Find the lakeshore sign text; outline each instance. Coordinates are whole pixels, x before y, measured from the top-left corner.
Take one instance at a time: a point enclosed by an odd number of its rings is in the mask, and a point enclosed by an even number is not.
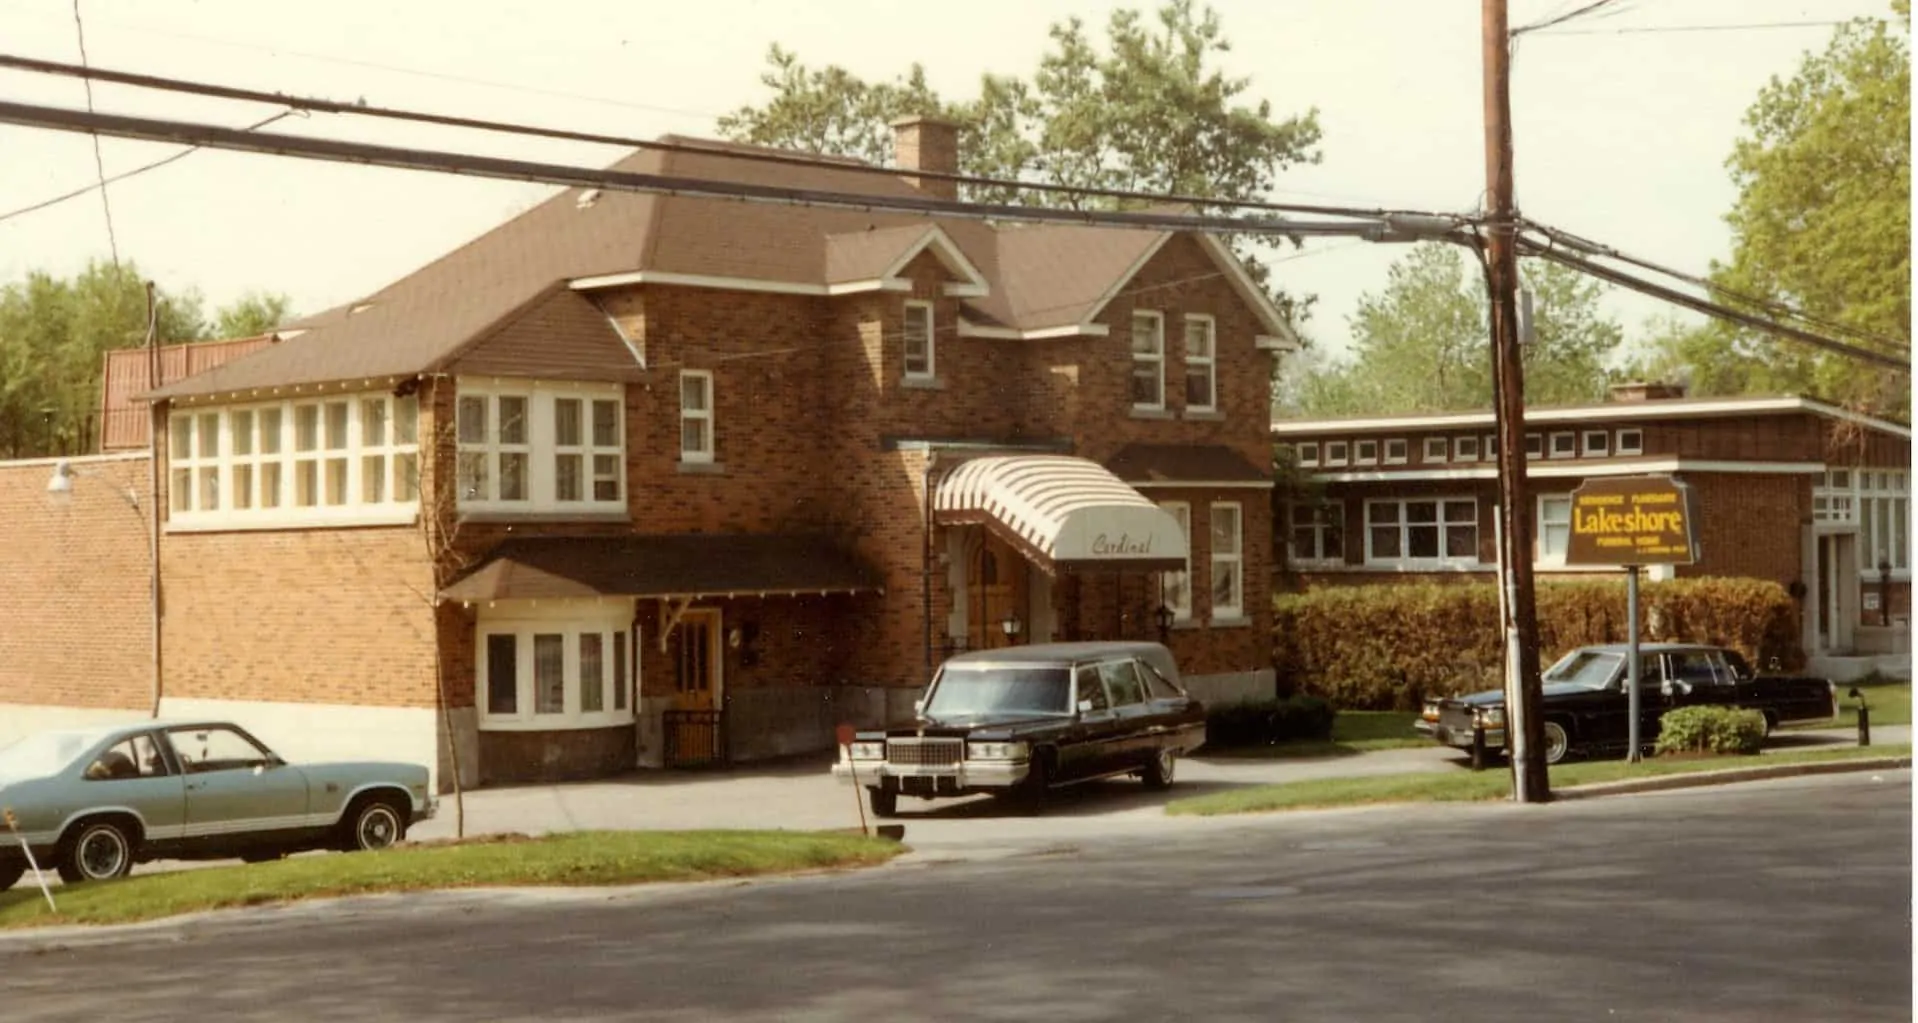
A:
[[[1566,556],[1567,565],[1618,565],[1691,564],[1696,561],[1694,500],[1689,486],[1664,476],[1589,479],[1572,494]]]

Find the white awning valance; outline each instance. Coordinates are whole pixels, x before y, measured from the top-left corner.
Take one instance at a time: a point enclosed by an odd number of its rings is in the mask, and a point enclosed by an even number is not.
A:
[[[945,522],[993,521],[1057,568],[1070,569],[1180,570],[1185,568],[1189,541],[1175,518],[1103,467],[1086,459],[1049,455],[1020,455],[975,458],[959,465],[939,484],[933,510]]]

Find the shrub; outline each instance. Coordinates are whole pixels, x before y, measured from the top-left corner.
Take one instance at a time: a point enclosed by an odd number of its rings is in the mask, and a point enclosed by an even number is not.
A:
[[[1765,738],[1765,724],[1762,712],[1715,706],[1693,706],[1680,708],[1664,713],[1660,718],[1660,733],[1655,746],[1656,755],[1704,752],[1719,754],[1757,754]]]
[[[1209,708],[1207,719],[1207,745],[1226,747],[1259,746],[1294,740],[1326,740],[1330,738],[1336,711],[1327,700],[1309,695],[1294,695],[1281,700],[1252,701]]]
[[[1501,684],[1503,656],[1494,584],[1423,584],[1332,586],[1275,598],[1274,662],[1279,672],[1281,690],[1315,694],[1348,709],[1413,710],[1428,696],[1497,688]],[[1748,578],[1701,578],[1642,584],[1640,607],[1640,640],[1714,643],[1735,649],[1762,670],[1775,658],[1787,670],[1803,663],[1796,646],[1795,605],[1780,584]],[[1625,586],[1622,579],[1541,582],[1536,591],[1542,667],[1575,646],[1626,641]]]

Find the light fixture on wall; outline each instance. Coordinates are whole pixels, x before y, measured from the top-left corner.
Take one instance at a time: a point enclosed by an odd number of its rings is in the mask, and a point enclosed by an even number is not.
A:
[[[1159,633],[1160,642],[1164,644],[1168,641],[1170,628],[1175,617],[1174,611],[1168,605],[1162,604],[1156,609],[1155,616]]]
[[[729,631],[727,639],[728,644],[731,649],[736,650],[740,649],[743,644],[743,631],[738,627],[734,627]]]
[[[1009,611],[1006,616],[1000,623],[1003,634],[1010,640],[1014,639],[1022,632],[1023,624],[1016,612]]]

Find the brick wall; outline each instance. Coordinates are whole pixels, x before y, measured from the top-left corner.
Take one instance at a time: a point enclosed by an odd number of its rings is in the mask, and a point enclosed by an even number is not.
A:
[[[1785,586],[1802,577],[1801,538],[1811,519],[1810,476],[1685,473],[1683,479],[1694,491],[1699,522],[1694,532],[1702,553],[1699,565],[1678,567],[1678,576],[1742,576],[1774,580]]]

